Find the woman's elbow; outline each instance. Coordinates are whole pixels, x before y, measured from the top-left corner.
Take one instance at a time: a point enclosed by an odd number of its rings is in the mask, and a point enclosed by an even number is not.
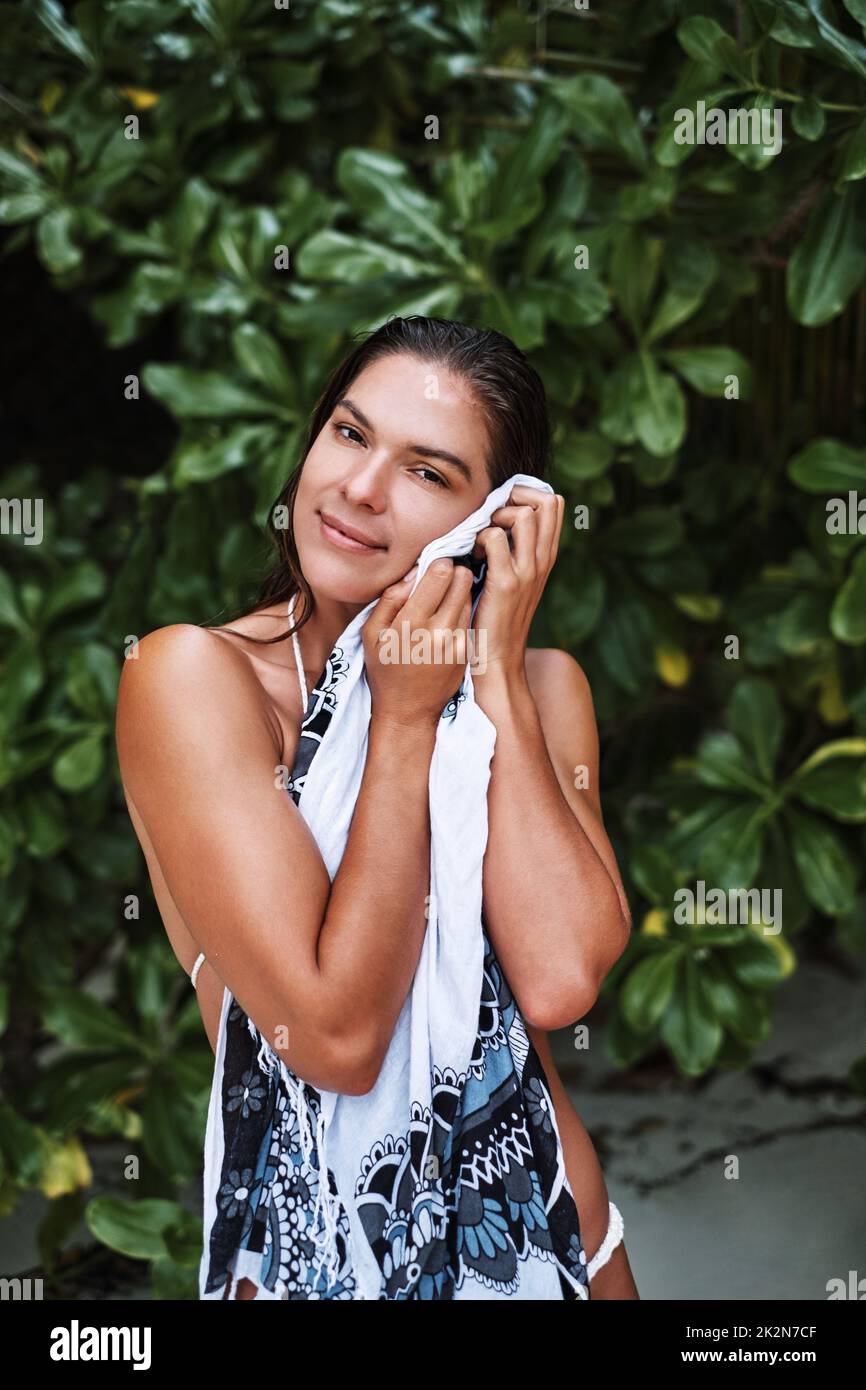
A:
[[[615,925],[613,931],[614,946],[590,969],[585,968],[574,978],[569,979],[562,972],[543,995],[531,1001],[528,1008],[522,1010],[527,1023],[544,1031],[553,1031],[570,1026],[588,1014],[596,1002],[607,974],[626,949],[631,931],[631,920],[627,910],[617,904]]]
[[[329,1070],[333,1083],[327,1088],[341,1094],[361,1096],[368,1093],[375,1085],[384,1062],[384,1055],[377,1039],[371,1039],[367,1032],[330,1037],[328,1049],[329,1057]]]
[[[567,987],[563,981],[559,982],[557,990],[534,1000],[521,1009],[525,1022],[546,1033],[567,1027],[588,1013],[597,996],[598,990],[593,991],[585,978],[581,978]]]

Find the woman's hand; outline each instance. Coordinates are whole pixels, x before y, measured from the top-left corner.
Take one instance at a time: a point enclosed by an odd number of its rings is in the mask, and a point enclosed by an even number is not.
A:
[[[451,558],[434,560],[410,597],[409,592],[417,566],[403,580],[386,588],[363,628],[367,679],[372,693],[372,716],[404,725],[436,725],[445,706],[460,687],[470,655],[468,628],[471,612],[472,571],[463,566],[456,566]]]
[[[485,632],[486,649],[475,635],[474,648],[485,655],[478,676],[472,669],[473,683],[491,671],[509,678],[523,676],[526,644],[532,619],[557,556],[564,511],[564,497],[516,484],[507,504],[492,513],[490,526],[479,532],[473,554],[483,554],[487,565],[483,590],[474,614],[473,627],[475,633]],[[508,528],[509,527],[514,551],[509,550]]]

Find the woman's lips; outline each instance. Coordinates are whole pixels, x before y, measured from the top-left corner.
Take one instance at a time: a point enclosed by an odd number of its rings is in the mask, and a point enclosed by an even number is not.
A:
[[[357,553],[368,554],[379,553],[384,547],[367,545],[348,536],[327,523],[320,514],[320,527],[324,537],[339,548]]]

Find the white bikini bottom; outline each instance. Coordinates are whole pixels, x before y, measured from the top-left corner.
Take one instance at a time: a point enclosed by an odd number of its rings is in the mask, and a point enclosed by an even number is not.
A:
[[[607,1263],[615,1249],[622,1241],[624,1230],[624,1225],[622,1217],[616,1205],[609,1199],[609,1222],[607,1232],[599,1249],[587,1265],[587,1273],[590,1281],[601,1268]]]

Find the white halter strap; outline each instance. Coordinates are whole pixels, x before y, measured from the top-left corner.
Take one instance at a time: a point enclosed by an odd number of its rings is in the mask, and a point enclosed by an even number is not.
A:
[[[308,700],[308,695],[304,672],[302,656],[297,631],[292,631],[292,641],[302,700],[302,714],[306,711]],[[293,620],[295,595],[292,595],[288,605],[287,614],[290,624]]]

